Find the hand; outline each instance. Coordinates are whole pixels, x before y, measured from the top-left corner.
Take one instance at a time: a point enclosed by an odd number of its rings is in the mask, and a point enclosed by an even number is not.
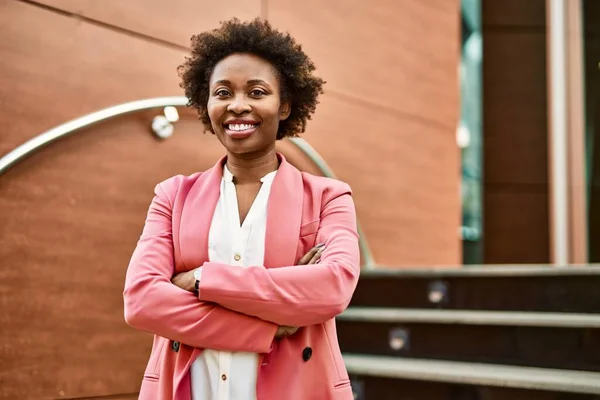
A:
[[[194,270],[185,272],[179,273],[172,277],[171,282],[178,287],[182,289],[187,291],[194,292],[195,286],[195,282],[196,280],[194,276]]]
[[[303,265],[316,264],[320,259],[322,254],[325,249],[325,245],[323,244],[318,244],[310,250],[299,260],[298,265]]]
[[[284,326],[280,326],[277,331],[275,335],[275,338],[280,338],[290,336],[297,332],[299,328],[298,327]]]

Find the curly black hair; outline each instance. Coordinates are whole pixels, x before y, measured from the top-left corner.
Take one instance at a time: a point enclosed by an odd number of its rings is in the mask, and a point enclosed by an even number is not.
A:
[[[316,67],[303,51],[301,46],[288,34],[273,29],[269,22],[258,18],[248,22],[242,22],[236,18],[222,22],[220,28],[192,36],[191,41],[191,56],[186,58],[184,63],[178,67],[178,73],[182,80],[180,84],[189,100],[188,106],[195,108],[207,130],[214,133],[207,110],[207,105],[209,94],[209,81],[214,68],[219,61],[233,53],[249,53],[260,57],[271,63],[279,74],[282,100],[290,103],[291,111],[288,118],[280,122],[277,134],[277,139],[297,136],[305,131],[307,121],[315,111],[318,95],[323,93],[322,85],[326,82],[312,74]]]

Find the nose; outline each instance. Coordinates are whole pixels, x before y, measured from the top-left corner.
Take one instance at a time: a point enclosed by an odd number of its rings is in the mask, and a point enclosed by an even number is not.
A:
[[[236,96],[232,98],[230,103],[227,108],[228,111],[238,114],[240,114],[251,111],[251,107],[247,100],[244,96]]]

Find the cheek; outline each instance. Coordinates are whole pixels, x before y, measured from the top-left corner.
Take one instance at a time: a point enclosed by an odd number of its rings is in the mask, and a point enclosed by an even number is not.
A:
[[[264,120],[270,125],[278,125],[279,123],[279,104],[274,102],[273,104],[269,104],[269,107],[265,107],[263,110]]]
[[[221,118],[222,114],[221,108],[224,108],[216,104],[209,101],[207,105],[207,112],[213,126],[218,125]]]
[[[268,120],[267,119],[269,125],[274,126],[278,126],[279,122],[279,120],[278,115],[273,115],[269,117]]]

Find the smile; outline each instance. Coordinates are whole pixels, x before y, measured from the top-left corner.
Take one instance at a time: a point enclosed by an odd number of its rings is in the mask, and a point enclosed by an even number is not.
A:
[[[227,124],[226,126],[225,124],[226,129],[233,131],[240,132],[250,130],[255,128],[259,125],[257,124]]]
[[[228,124],[224,124],[226,134],[233,139],[244,139],[251,136],[256,130],[260,123],[230,123]]]

